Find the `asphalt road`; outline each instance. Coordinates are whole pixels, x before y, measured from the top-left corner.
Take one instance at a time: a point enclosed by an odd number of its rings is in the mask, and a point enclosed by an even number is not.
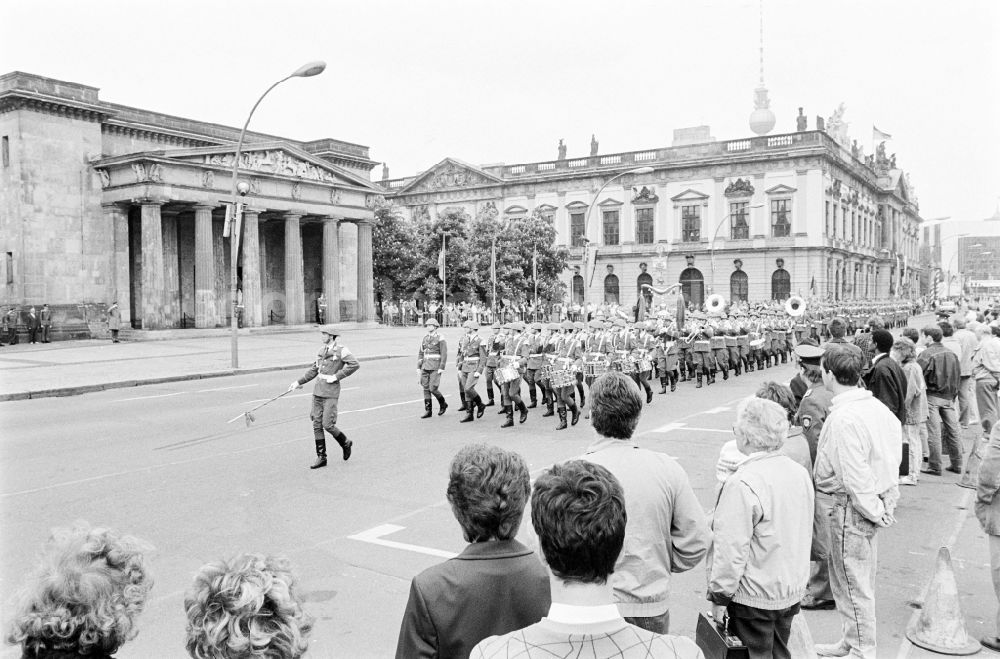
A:
[[[583,418],[579,426],[556,432],[557,417],[543,419],[535,408],[525,424],[501,431],[495,407],[472,424],[460,424],[453,369],[446,374],[444,390],[453,406],[445,416],[422,420],[421,394],[412,358],[368,362],[343,385],[340,425],[356,445],[351,461],[343,463],[335,446],[328,469],[308,470],[313,457],[308,387],[257,411],[253,426],[225,421],[285,389],[294,372],[265,373],[100,392],[64,399],[54,398],[0,403],[0,528],[3,534],[0,585],[4,628],[9,620],[11,597],[51,529],[80,519],[138,535],[157,547],[151,558],[156,584],[137,639],[118,652],[119,658],[184,657],[183,593],[202,563],[245,551],[280,553],[292,558],[315,625],[310,653],[314,657],[388,657],[392,655],[411,576],[463,548],[462,536],[444,498],[449,460],[463,444],[481,440],[521,451],[534,473],[552,463],[581,455],[594,435]],[[991,629],[996,604],[990,586],[985,538],[965,507],[970,498],[950,474],[904,490],[896,528],[880,533],[878,589],[879,656],[925,656],[905,643],[903,633],[930,576],[939,544],[954,545],[955,569],[970,632],[977,636]],[[711,507],[717,450],[730,438],[736,402],[769,378],[787,382],[794,370],[787,364],[697,390],[688,382],[674,394],[658,395],[645,410],[637,432],[642,446],[675,455],[688,473],[703,507]],[[704,563],[672,581],[671,632],[693,635],[697,611],[706,609]],[[840,629],[836,611],[806,612],[805,616],[817,642],[834,641]],[[532,543],[527,521],[521,534]],[[0,657],[18,656],[12,648]]]

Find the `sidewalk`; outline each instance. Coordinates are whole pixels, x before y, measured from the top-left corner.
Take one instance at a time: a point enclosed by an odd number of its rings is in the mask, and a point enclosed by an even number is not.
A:
[[[112,344],[110,340],[84,340],[0,347],[0,401],[57,396],[67,396],[114,388],[287,369],[306,369],[321,344],[318,326],[306,325],[265,332],[241,330],[238,339],[239,369],[231,367],[231,335],[228,329],[189,331],[173,331],[143,340]],[[362,361],[407,357],[416,369],[416,354],[425,329],[417,327],[360,327],[346,323],[340,340]],[[453,352],[462,330],[448,327],[442,331]]]

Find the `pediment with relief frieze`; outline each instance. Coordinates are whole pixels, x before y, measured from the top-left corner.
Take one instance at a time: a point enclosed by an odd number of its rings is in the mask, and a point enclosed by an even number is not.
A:
[[[465,188],[497,184],[503,181],[477,168],[452,158],[447,158],[418,176],[408,185],[397,193],[397,195],[432,192],[460,188]]]

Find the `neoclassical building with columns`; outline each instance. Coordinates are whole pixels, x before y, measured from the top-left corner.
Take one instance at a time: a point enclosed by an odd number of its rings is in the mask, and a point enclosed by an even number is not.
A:
[[[94,87],[15,72],[0,76],[0,138],[2,142],[0,201],[0,250],[5,261],[0,306],[23,309],[48,303],[55,313],[54,325],[74,335],[94,334],[105,305],[117,300],[125,327],[148,330],[188,327],[210,328],[228,325],[232,310],[230,241],[223,234],[239,129],[177,117],[102,101]],[[248,131],[238,165],[238,176],[247,190],[236,270],[245,326],[316,322],[319,295],[326,299],[326,322],[373,320],[372,229],[374,199],[382,192],[368,181],[373,163],[367,147],[332,139],[303,142]]]
[[[847,301],[919,295],[919,207],[908,177],[882,148],[867,156],[846,137],[846,125],[833,121],[809,131],[800,117],[794,132],[716,141],[705,128],[677,130],[673,146],[604,154],[593,139],[589,155],[572,156],[560,145],[556,160],[475,166],[449,157],[413,176],[379,181],[388,199],[408,210],[413,218],[432,218],[448,207],[460,207],[474,217],[486,207],[495,207],[502,219],[536,212],[551,219],[556,229],[556,242],[570,248],[569,268],[562,275],[570,301],[636,303],[641,284],[681,284],[687,299],[700,304],[710,292],[734,301],[784,300],[792,294]]]

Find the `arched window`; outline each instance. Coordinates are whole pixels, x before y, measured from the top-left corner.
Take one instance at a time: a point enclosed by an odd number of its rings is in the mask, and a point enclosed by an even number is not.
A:
[[[743,270],[736,270],[731,274],[730,281],[730,300],[733,302],[739,301],[744,302],[748,302],[748,276]]]
[[[705,296],[704,293],[704,279],[702,273],[696,268],[690,267],[681,272],[679,279],[684,297],[686,303],[691,301],[697,307],[703,304]]]
[[[637,293],[645,296],[647,307],[651,305],[653,294],[650,289],[643,290],[642,286],[647,284],[651,286],[653,282],[652,276],[647,271],[639,275],[637,279]]]
[[[613,274],[610,274],[605,277],[604,284],[604,302],[619,304],[619,280],[617,276]]]
[[[578,274],[572,277],[572,290],[573,302],[579,304],[583,304],[584,292],[584,277]]]
[[[779,268],[772,273],[771,292],[771,299],[776,300],[786,300],[790,295],[791,282],[789,273],[784,268]]]

